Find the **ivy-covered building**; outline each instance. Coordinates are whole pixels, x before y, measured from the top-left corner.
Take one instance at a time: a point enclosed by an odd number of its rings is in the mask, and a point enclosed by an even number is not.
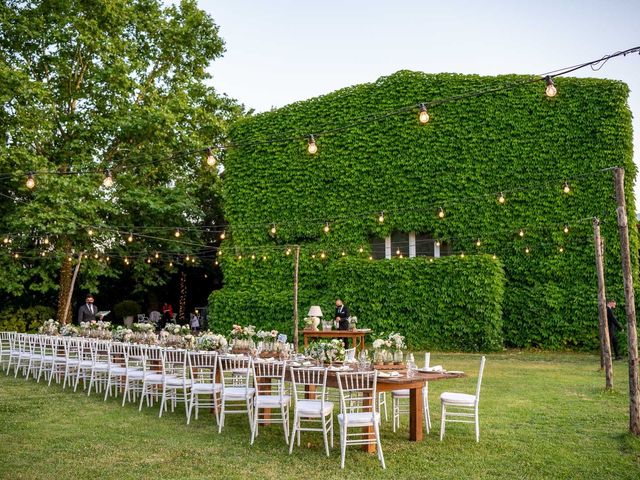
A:
[[[412,347],[488,350],[506,346],[558,348],[591,348],[597,346],[597,296],[591,217],[602,219],[608,292],[622,301],[622,286],[612,167],[625,167],[629,218],[636,218],[632,190],[635,172],[632,156],[631,114],[627,106],[628,88],[623,82],[591,79],[557,78],[557,96],[545,97],[545,82],[528,82],[532,77],[512,75],[493,77],[401,71],[372,83],[347,88],[238,121],[232,130],[225,162],[225,210],[228,223],[219,261],[224,274],[224,287],[210,296],[210,315],[215,329],[240,322],[291,332],[293,304],[293,245],[301,245],[299,309],[303,317],[310,305],[321,305],[325,314],[332,315],[334,298],[341,297],[364,326],[380,331],[403,331]],[[424,125],[417,119],[421,102],[427,104],[430,120]],[[454,101],[454,97],[508,85],[498,91]],[[313,133],[318,151],[312,155],[307,150],[309,135]],[[632,252],[637,252],[637,231],[631,230]]]

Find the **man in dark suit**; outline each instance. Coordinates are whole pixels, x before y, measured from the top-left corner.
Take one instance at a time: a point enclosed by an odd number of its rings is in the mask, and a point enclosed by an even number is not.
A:
[[[94,298],[92,294],[87,294],[85,303],[79,308],[78,313],[78,323],[96,320],[96,315],[99,310],[94,304]],[[102,320],[101,316],[98,320]]]
[[[350,315],[347,307],[343,303],[341,299],[337,299],[336,301],[335,320],[338,324],[338,330],[349,330],[349,323],[348,319]],[[349,347],[349,338],[341,338],[345,348]]]
[[[610,343],[615,355],[615,360],[621,360],[622,358],[620,354],[617,336],[617,331],[622,330],[622,326],[616,318],[613,311],[616,307],[616,301],[610,298],[607,302],[607,319],[609,334]]]

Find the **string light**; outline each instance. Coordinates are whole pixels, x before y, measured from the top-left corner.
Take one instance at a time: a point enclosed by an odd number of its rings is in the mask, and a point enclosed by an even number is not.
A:
[[[566,234],[570,233],[569,232],[569,227],[566,223],[563,228],[563,232]]]
[[[364,249],[362,246],[359,248],[359,253],[363,253]]]
[[[99,254],[97,252],[95,255],[94,253],[94,258],[97,259],[99,258]]]
[[[523,229],[520,229],[519,234],[520,237],[524,237],[524,233],[525,234]]]
[[[439,240],[435,242],[435,246],[438,247],[442,246],[441,245],[441,243]]]
[[[28,189],[32,189],[34,188],[36,184],[35,182],[34,173],[32,172],[31,171],[28,175],[27,181],[26,182],[26,186]]]
[[[105,177],[103,181],[103,185],[108,188],[112,187],[114,182],[113,179],[112,174],[110,169],[106,169],[105,172]]]
[[[267,256],[263,255],[262,258],[263,261],[266,261],[267,260]]]
[[[4,244],[8,244],[10,240],[9,237],[4,237],[3,242]]]
[[[420,108],[419,115],[419,119],[420,123],[424,125],[425,124],[429,122],[430,117],[427,111],[426,105],[421,103]]]
[[[370,261],[374,259],[372,258],[374,257],[370,256],[368,258]]]
[[[504,204],[506,200],[504,194],[501,192],[498,198],[498,203],[500,204]]]
[[[396,255],[400,256],[401,254],[401,252],[399,248],[396,250]]]
[[[219,264],[218,260],[215,260],[214,263],[215,266],[218,266]]]
[[[559,252],[562,253],[564,252],[564,249],[561,245],[559,248]]]
[[[132,233],[130,233],[127,239],[128,242],[131,243],[132,243],[134,239]]]
[[[89,236],[93,236],[94,235],[94,231],[92,229],[88,229],[87,233],[88,233]]]
[[[464,252],[461,252],[460,257],[462,258],[466,257],[465,256]]]
[[[308,141],[308,153],[313,155],[317,153],[318,148],[315,139],[313,135],[310,135]]]
[[[226,238],[226,230],[222,230],[224,231],[220,234],[220,239],[223,240]]]
[[[277,234],[277,230],[275,222],[270,229],[270,233],[273,237],[274,236]]]
[[[215,166],[217,161],[216,158],[213,153],[211,148],[207,148],[206,151],[207,156],[206,161],[207,165],[211,166],[209,167],[213,167]]]
[[[477,239],[476,244],[477,247],[480,247],[481,245],[481,240],[479,239]]]
[[[159,254],[157,251],[154,256],[156,260],[157,259],[159,258]]]
[[[342,251],[341,254],[341,256],[344,256],[342,257],[346,256],[346,252],[344,251]]]
[[[289,248],[288,247],[285,253],[288,257],[291,253],[291,249]]]
[[[568,182],[564,182],[563,187],[563,192],[566,194],[570,193],[570,186]]]
[[[45,236],[44,240],[43,241],[44,244],[47,245],[50,243],[48,236]]]
[[[528,254],[530,253],[530,250],[528,246],[525,248],[525,253]]]
[[[312,254],[311,258],[312,256],[312,259],[315,259],[316,255],[314,254]]]
[[[238,257],[238,260],[242,260],[242,255],[240,255],[242,254],[238,255],[237,259]]]
[[[173,267],[173,263],[171,260],[169,263],[169,267],[172,268]]]
[[[443,219],[445,216],[445,212],[443,208],[441,206],[438,210],[438,214],[437,214],[440,219]]]
[[[497,260],[497,256],[495,254],[492,256],[493,260]]]
[[[175,233],[174,234],[175,237],[178,238],[182,235],[181,234],[180,229],[176,229]]]
[[[380,223],[384,223],[384,211],[382,211],[379,216],[378,218],[378,222]]]
[[[545,93],[547,97],[555,97],[557,93],[557,88],[556,88],[552,79],[550,76],[546,76],[545,79],[546,86]]]
[[[188,254],[185,259],[187,263],[188,261],[189,263],[190,257]]]
[[[255,258],[255,254],[252,254],[251,257],[252,260],[255,260],[256,256]]]
[[[19,253],[15,253],[14,256],[15,259],[18,259],[20,257]]]
[[[151,264],[152,261],[151,258],[147,258],[147,260],[146,260],[148,264]]]
[[[324,234],[329,233],[330,229],[330,227],[329,222],[326,222],[323,228]]]
[[[124,263],[127,265],[129,265],[129,263],[130,263],[128,258],[126,256],[124,259]]]
[[[323,252],[321,252],[320,257],[321,259],[325,259],[326,258],[326,254]]]
[[[194,257],[193,256],[191,262],[194,263],[196,262],[196,258]]]

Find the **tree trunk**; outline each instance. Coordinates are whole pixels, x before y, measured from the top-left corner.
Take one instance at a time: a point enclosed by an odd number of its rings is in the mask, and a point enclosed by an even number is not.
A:
[[[72,323],[72,318],[71,311],[67,306],[67,300],[71,292],[72,276],[72,263],[67,255],[62,262],[59,275],[59,291],[57,307],[57,313],[56,320],[62,324],[68,324]]]
[[[613,387],[613,376],[609,333],[607,321],[606,306],[605,278],[604,273],[603,258],[602,251],[603,253],[600,231],[600,223],[598,219],[594,217],[593,221],[595,254],[597,275],[598,291],[599,330],[601,345],[601,357],[604,364],[606,385],[605,386],[606,390],[611,390]]]
[[[187,287],[187,278],[185,270],[181,270],[180,275],[180,292],[179,303],[178,318],[180,323],[184,324],[187,319],[186,315]]]
[[[632,434],[640,437],[640,387],[638,381],[638,354],[635,297],[633,287],[633,282],[628,230],[628,223],[626,211],[626,202],[624,188],[624,169],[618,168],[614,169],[617,209],[617,217],[620,235],[622,268],[627,321],[629,381],[629,429]]]

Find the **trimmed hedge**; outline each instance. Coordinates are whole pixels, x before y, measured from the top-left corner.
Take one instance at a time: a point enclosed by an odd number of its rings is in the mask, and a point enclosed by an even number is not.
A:
[[[591,348],[597,347],[596,281],[590,217],[597,216],[603,220],[608,294],[623,300],[612,172],[593,173],[614,166],[624,166],[629,219],[636,218],[632,190],[636,170],[632,158],[631,114],[627,106],[628,86],[616,80],[557,78],[558,96],[545,98],[543,82],[527,83],[515,89],[431,107],[429,124],[420,126],[416,111],[376,119],[374,114],[421,102],[526,80],[532,77],[511,75],[492,77],[402,71],[372,83],[355,86],[238,121],[229,133],[235,146],[226,153],[224,195],[229,234],[222,244],[221,264],[225,277],[224,291],[282,292],[290,290],[293,259],[272,247],[293,244],[302,244],[301,283],[324,298],[329,296],[328,268],[345,252],[350,256],[368,258],[370,236],[384,237],[394,231],[426,233],[451,242],[455,253],[498,255],[507,276],[503,304],[505,345],[522,347]],[[312,156],[306,152],[305,135],[326,131],[368,116],[372,120],[347,130],[317,135],[318,153]],[[396,297],[396,301],[409,306],[418,304],[415,292]],[[630,229],[632,253],[638,251],[638,231]],[[497,202],[497,192],[505,192],[506,202],[502,205]],[[329,235],[321,231],[325,221],[332,222]],[[562,182],[571,182],[571,192],[562,193]],[[272,223],[278,224],[276,237],[268,235]],[[447,216],[440,220],[435,213],[441,205]],[[384,224],[377,222],[378,212],[385,211]],[[370,319],[366,321],[391,323],[393,319]],[[352,275],[365,275],[356,264]],[[571,227],[568,235],[561,230],[566,222]],[[297,141],[270,141],[299,136]],[[317,257],[320,251],[327,252],[324,262]],[[517,234],[521,227],[527,232],[523,238]],[[351,302],[351,309],[367,308]],[[452,298],[451,309],[459,304]],[[256,260],[266,254],[267,261]]]
[[[56,313],[55,309],[47,306],[35,306],[24,308],[9,308],[0,312],[0,331],[14,331],[24,333],[37,333],[38,329],[46,321],[51,318],[55,318]]]

